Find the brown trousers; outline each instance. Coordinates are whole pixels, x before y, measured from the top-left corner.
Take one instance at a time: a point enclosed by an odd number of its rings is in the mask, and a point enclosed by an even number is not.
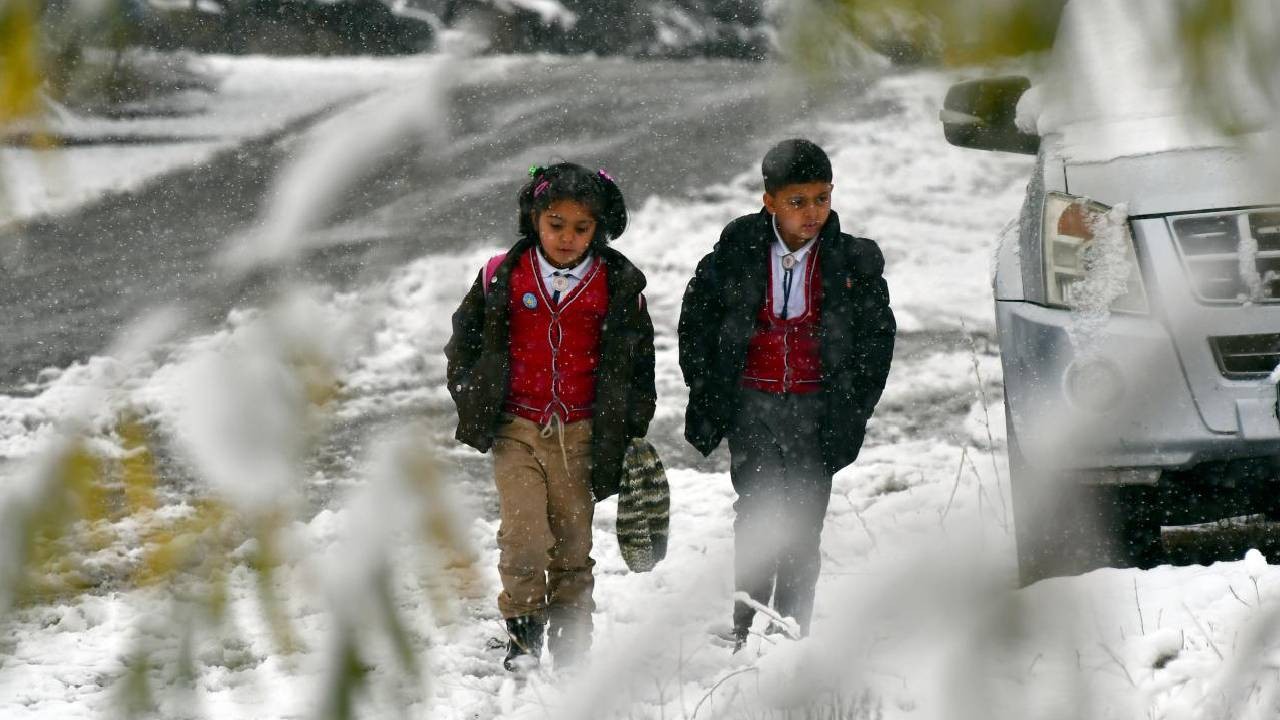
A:
[[[594,500],[590,489],[592,420],[577,421],[564,427],[562,439],[558,423],[545,438],[538,423],[506,413],[500,421],[493,448],[501,527],[496,538],[500,553],[499,567],[502,589],[497,601],[503,618],[545,614],[549,610],[583,616],[588,620],[594,608],[591,549]]]

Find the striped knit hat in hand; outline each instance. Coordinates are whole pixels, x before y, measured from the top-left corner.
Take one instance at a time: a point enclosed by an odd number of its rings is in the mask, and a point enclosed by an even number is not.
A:
[[[654,447],[642,438],[633,438],[626,449],[618,502],[616,531],[623,559],[632,571],[643,572],[651,570],[665,557],[668,544],[670,493],[663,465]]]

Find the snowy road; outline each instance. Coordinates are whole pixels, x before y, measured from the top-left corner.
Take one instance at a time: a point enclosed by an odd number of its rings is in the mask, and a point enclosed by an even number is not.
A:
[[[99,528],[119,541],[73,554],[68,564],[98,581],[92,591],[20,608],[0,623],[0,717],[45,719],[113,716],[123,678],[144,677],[162,717],[311,717],[330,686],[328,648],[361,604],[363,547],[351,548],[350,528],[395,526],[395,503],[365,507],[381,466],[375,447],[411,419],[426,422],[415,438],[436,453],[445,484],[463,491],[473,514],[464,530],[478,558],[478,575],[423,562],[414,543],[396,544],[392,603],[423,666],[406,676],[378,622],[359,625],[369,690],[360,699],[361,716],[468,718],[779,717],[788,702],[849,718],[1088,717],[1229,717],[1241,674],[1230,662],[1280,588],[1280,574],[1256,562],[1135,572],[1107,570],[1014,592],[998,362],[991,342],[989,258],[997,234],[1017,210],[1031,161],[947,147],[936,124],[939,101],[953,77],[931,71],[882,77],[866,88],[834,91],[811,113],[778,95],[759,66],[497,59],[477,62],[463,77],[448,154],[391,163],[340,205],[321,234],[342,248],[312,264],[343,277],[342,292],[317,291],[291,311],[286,339],[347,340],[327,433],[306,467],[307,508],[287,527],[286,558],[273,581],[303,651],[280,654],[243,546],[232,555],[225,620],[195,623],[134,583],[148,526],[188,513],[196,486],[182,463],[167,467],[166,511],[116,519]],[[591,668],[575,681],[510,683],[485,641],[497,634],[495,522],[486,458],[454,444],[441,355],[451,312],[485,258],[503,244],[520,169],[550,154],[608,165],[629,193],[633,224],[618,245],[646,272],[657,334],[659,409],[652,436],[670,469],[674,503],[670,557],[651,574],[627,574],[612,536],[615,502],[601,503],[596,517],[598,630]],[[684,399],[673,333],[684,283],[729,218],[757,209],[757,153],[776,137],[804,134],[828,147],[836,170],[835,204],[847,229],[879,240],[901,332],[890,381],[860,460],[835,478],[813,637],[797,644],[757,636],[739,656],[706,642],[707,630],[725,622],[730,604],[731,493],[721,452],[704,461],[678,438]],[[208,258],[235,226],[252,222],[259,198],[180,224],[159,187],[129,196],[167,209],[168,216],[124,221],[130,202],[108,200],[50,222],[25,241],[56,249],[43,269],[29,244],[27,294],[46,284],[71,289],[98,275],[139,279],[130,297],[99,286],[80,312],[19,324],[27,344],[0,356],[11,382],[51,362],[57,367],[0,404],[0,482],[9,482],[49,440],[59,419],[80,409],[85,388],[110,386],[85,423],[107,455],[121,440],[111,430],[121,408],[140,410],[162,433],[183,436],[191,373],[208,356],[234,356],[271,317],[239,310],[202,333],[128,365],[104,357],[85,361],[134,309],[177,293],[217,293]],[[67,246],[97,222],[154,230],[183,249],[172,262],[201,279],[164,285],[174,266],[114,272],[68,259]],[[263,173],[287,159],[296,142],[286,135],[246,145],[259,170],[224,161],[222,179],[261,199]],[[185,689],[179,658],[186,641],[196,646],[194,693]],[[250,69],[286,86],[299,68],[265,62]],[[151,256],[115,258],[107,244],[96,262],[107,267],[147,266]],[[361,92],[395,92],[412,72],[380,88],[350,81]],[[1255,705],[1265,710],[1274,685],[1258,680]],[[581,99],[591,111],[566,120],[562,108]],[[6,288],[5,303],[44,306]],[[166,177],[161,186],[208,171],[200,168]]]

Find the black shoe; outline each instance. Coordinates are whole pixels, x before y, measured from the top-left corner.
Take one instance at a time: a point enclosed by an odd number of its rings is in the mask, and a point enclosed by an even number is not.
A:
[[[566,669],[577,665],[587,653],[592,645],[593,625],[590,614],[576,611],[558,611],[552,610],[549,615],[549,625],[547,635],[547,644],[554,660],[556,670]]]
[[[506,624],[508,635],[507,652],[503,662],[504,669],[513,672],[535,668],[539,664],[543,644],[544,622],[542,618],[533,615],[507,619]]]

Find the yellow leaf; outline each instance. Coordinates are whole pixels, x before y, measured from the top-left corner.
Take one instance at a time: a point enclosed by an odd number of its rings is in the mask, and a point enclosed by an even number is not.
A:
[[[15,119],[32,115],[38,107],[39,92],[43,79],[39,55],[39,43],[38,8],[32,0],[11,0],[0,4],[0,126]]]
[[[122,463],[122,476],[126,504],[131,513],[143,510],[154,510],[159,506],[155,494],[156,483],[154,460],[147,441],[148,437],[145,427],[133,417],[126,417],[117,428],[125,453]]]

